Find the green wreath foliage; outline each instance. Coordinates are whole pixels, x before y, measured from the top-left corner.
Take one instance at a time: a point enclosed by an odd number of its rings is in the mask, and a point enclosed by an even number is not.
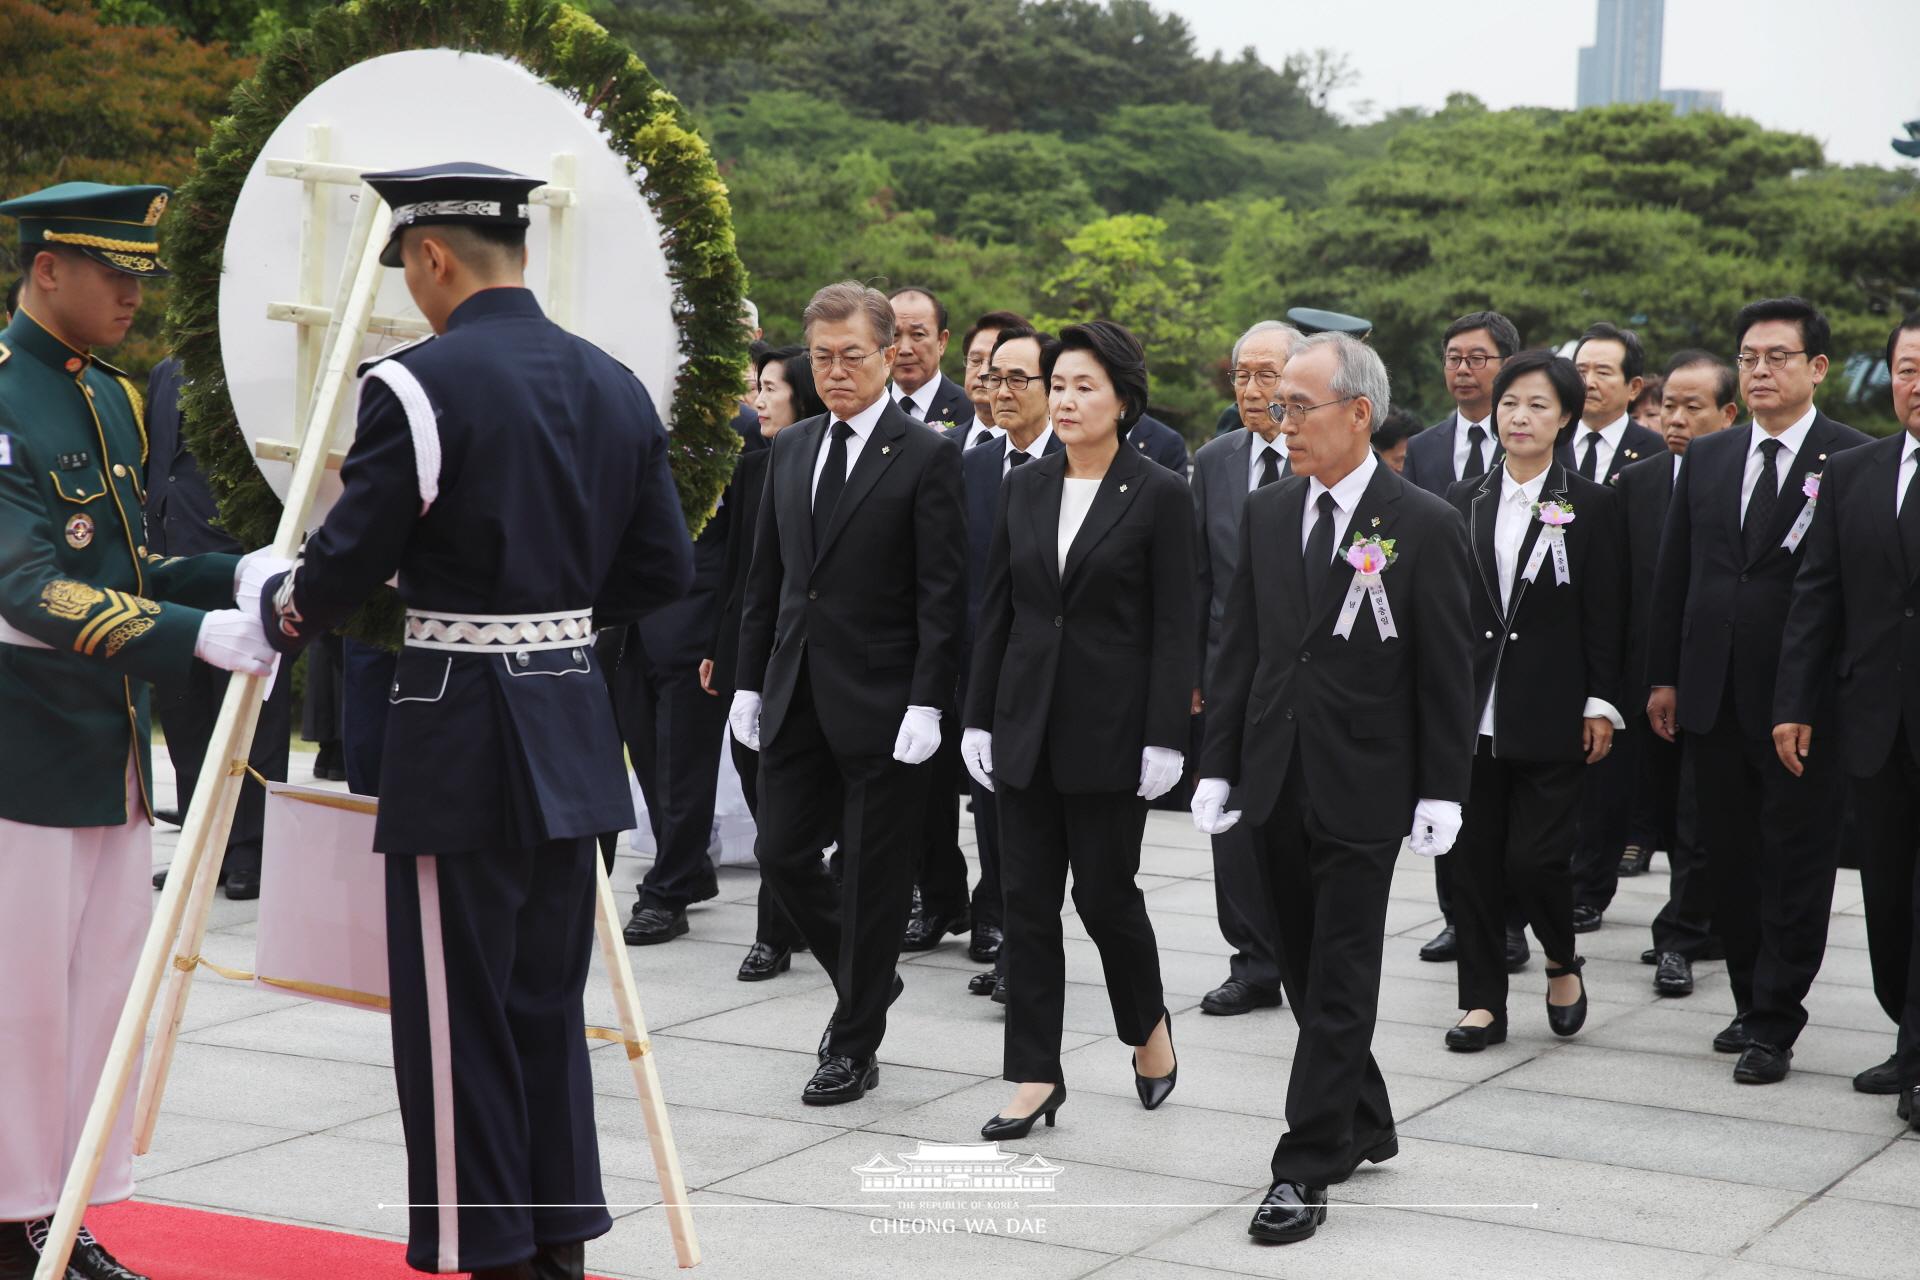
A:
[[[272,132],[313,89],[340,71],[377,56],[411,49],[449,48],[508,57],[573,97],[598,119],[661,224],[683,361],[668,416],[670,457],[689,530],[696,536],[714,510],[741,444],[732,427],[747,351],[739,314],[747,278],[737,254],[727,190],[688,113],[627,47],[584,13],[558,0],[360,0],[316,15],[312,27],[287,32],[263,54],[254,75],[234,89],[230,111],[198,154],[195,175],[175,194],[162,232],[174,278],[167,318],[169,344],[184,365],[183,432],[219,503],[222,524],[249,548],[271,542],[282,505],[260,473],[237,423],[220,351],[217,311],[225,236],[243,183]],[[398,642],[401,611],[396,592],[383,588],[348,628],[350,635],[391,646]]]

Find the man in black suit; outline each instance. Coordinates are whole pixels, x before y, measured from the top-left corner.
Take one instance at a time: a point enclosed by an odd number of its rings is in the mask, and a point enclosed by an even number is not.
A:
[[[1475,725],[1469,632],[1469,561],[1464,524],[1445,502],[1407,483],[1373,457],[1368,438],[1389,407],[1387,373],[1376,352],[1343,334],[1323,334],[1297,344],[1277,389],[1294,475],[1250,497],[1212,687],[1208,733],[1193,808],[1196,826],[1209,835],[1228,830],[1244,813],[1265,855],[1285,956],[1285,981],[1300,1029],[1287,1096],[1288,1130],[1273,1153],[1271,1187],[1248,1231],[1262,1241],[1306,1239],[1326,1217],[1326,1187],[1399,1150],[1386,1086],[1371,1051],[1392,867],[1410,827],[1415,853],[1443,855],[1457,836],[1468,785]],[[1233,787],[1239,812],[1223,812]]]
[[[145,518],[149,552],[162,558],[210,553],[241,554],[245,548],[214,524],[219,510],[198,463],[186,445],[181,432],[181,364],[172,356],[153,368],[147,390],[149,449],[145,481]],[[157,685],[152,705],[165,733],[167,750],[175,771],[179,819],[187,812],[227,688],[228,673],[198,662],[190,664],[176,683]],[[264,787],[243,785],[221,865],[220,882],[229,900],[258,898],[264,822]],[[263,706],[249,752],[249,765],[264,778],[286,781],[291,737],[291,676],[282,674]],[[155,888],[165,885],[166,870],[154,873]]]
[[[1496,311],[1486,310],[1461,315],[1444,330],[1442,360],[1455,410],[1408,441],[1402,475],[1410,483],[1443,498],[1457,480],[1481,476],[1497,467],[1503,454],[1492,421],[1492,388],[1504,361],[1520,350],[1521,338],[1512,321]],[[1457,949],[1452,907],[1452,865],[1443,859],[1435,864],[1435,895],[1444,920],[1443,928],[1419,950],[1421,960],[1439,963],[1454,961]],[[1509,903],[1505,960],[1510,972],[1519,970],[1529,960],[1524,911],[1518,903]]]
[[[995,421],[994,397],[984,383],[990,359],[1000,333],[1006,329],[1030,327],[1025,318],[1011,311],[995,310],[981,314],[964,334],[962,348],[965,362],[963,374],[964,389],[972,405],[973,415],[971,422],[959,424],[947,430],[946,435],[965,451],[999,434],[1002,430]]]
[[[1697,815],[1691,765],[1684,760],[1683,743],[1668,742],[1647,731],[1616,734],[1615,741],[1629,743],[1632,804],[1627,850],[1618,870],[1621,877],[1641,874],[1656,848],[1667,849],[1672,871],[1669,898],[1652,923],[1653,947],[1642,958],[1656,967],[1653,986],[1662,996],[1686,996],[1693,991],[1692,961],[1705,957],[1710,946],[1711,891],[1697,836]],[[1626,465],[1615,478],[1626,526],[1625,561],[1628,588],[1627,657],[1623,704],[1636,709],[1645,705],[1648,631],[1657,558],[1671,496],[1691,441],[1731,426],[1738,415],[1738,382],[1733,366],[1703,350],[1677,352],[1667,367],[1662,393],[1662,419],[1667,452]]]
[[[1913,312],[1894,331],[1887,344],[1895,410],[1903,431],[1832,459],[1822,475],[1784,635],[1774,705],[1776,753],[1785,771],[1799,778],[1820,755],[1840,756],[1845,766],[1852,823],[1850,844],[1859,854],[1875,994],[1898,1028],[1895,1056],[1854,1080],[1862,1092],[1897,1092],[1899,1117],[1920,1131],[1920,929],[1920,880],[1916,880],[1916,851],[1920,849],[1920,620],[1920,421],[1920,312]],[[1837,659],[1840,733],[1814,728]]]
[[[1808,1018],[1802,1002],[1821,964],[1832,897],[1841,795],[1834,753],[1816,753],[1798,778],[1780,764],[1773,742],[1775,680],[1794,576],[1801,564],[1809,477],[1823,472],[1833,456],[1868,439],[1816,410],[1812,393],[1827,371],[1830,330],[1824,317],[1804,299],[1789,297],[1757,301],[1740,310],[1734,325],[1743,398],[1755,418],[1749,428],[1722,431],[1694,442],[1675,485],[1656,571],[1648,644],[1649,720],[1666,741],[1685,730],[1694,761],[1701,841],[1707,851],[1715,927],[1724,941],[1738,1016],[1713,1042],[1717,1050],[1740,1053],[1733,1077],[1740,1083],[1773,1083],[1787,1075],[1794,1042]],[[1816,734],[1838,732],[1831,714],[1834,677],[1830,668],[1811,679],[1803,696]]]
[[[934,293],[920,286],[907,286],[896,290],[888,297],[894,314],[899,351],[888,392],[895,406],[910,417],[943,431],[966,427],[973,417],[973,407],[964,387],[943,375],[940,366],[950,339],[946,306]]]
[[[1144,414],[1129,432],[1127,438],[1129,447],[1184,478],[1188,475],[1189,457],[1184,437],[1172,427],[1149,414]]]
[[[804,312],[806,340],[826,414],[797,424],[775,437],[745,597],[731,722],[736,738],[761,752],[758,858],[763,875],[833,981],[839,999],[803,1102],[824,1106],[856,1100],[877,1082],[877,1053],[898,979],[894,973],[911,892],[911,851],[921,835],[930,761],[943,735],[941,708],[953,700],[965,606],[965,554],[959,450],[939,434],[923,429],[889,400],[886,387],[894,356],[894,316],[885,296],[854,281],[818,291]],[[845,862],[840,888],[818,874],[818,852],[837,836]]]

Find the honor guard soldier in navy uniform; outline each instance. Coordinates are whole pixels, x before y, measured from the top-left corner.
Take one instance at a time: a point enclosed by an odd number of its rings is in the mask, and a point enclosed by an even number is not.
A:
[[[342,495],[292,571],[269,580],[262,608],[271,642],[290,653],[337,625],[396,570],[408,620],[390,694],[375,845],[387,858],[388,945],[395,1069],[409,1160],[410,1266],[431,1273],[473,1272],[477,1280],[582,1277],[584,1242],[611,1229],[600,1176],[582,1003],[595,926],[595,835],[634,826],[634,811],[607,687],[593,655],[594,628],[621,625],[685,593],[692,553],[667,459],[667,438],[645,387],[615,359],[548,320],[524,284],[527,198],[541,180],[471,163],[365,176],[393,209],[393,230],[380,262],[403,269],[411,295],[437,336],[364,366],[357,436],[341,470]]]
[[[151,813],[148,683],[183,680],[197,657],[227,670],[267,675],[274,661],[257,617],[234,608],[237,559],[227,554],[169,560],[149,553],[141,517],[146,438],[141,398],[129,377],[91,354],[124,338],[141,300],[142,279],[166,275],[157,257],[156,228],[169,196],[166,188],[73,182],[0,204],[0,214],[19,220],[23,285],[20,307],[0,337],[0,727],[0,997],[0,1280],[32,1276],[126,998],[150,917]],[[94,1204],[126,1200],[132,1192],[131,1091],[116,1119],[94,1189]],[[138,1280],[83,1229],[66,1275],[95,1280]]]

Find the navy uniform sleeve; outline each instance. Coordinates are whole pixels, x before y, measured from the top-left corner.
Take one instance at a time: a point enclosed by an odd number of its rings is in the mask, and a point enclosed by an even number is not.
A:
[[[636,502],[609,575],[593,607],[596,629],[630,623],[686,594],[693,579],[692,548],[667,454],[666,433],[643,386],[635,379],[634,404],[645,442],[638,466]]]

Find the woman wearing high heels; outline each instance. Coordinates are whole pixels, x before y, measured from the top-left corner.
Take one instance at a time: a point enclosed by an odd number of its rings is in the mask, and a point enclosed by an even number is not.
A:
[[[770,449],[759,448],[741,454],[723,501],[732,511],[721,581],[722,607],[709,657],[700,664],[701,688],[718,697],[730,697],[737,653],[743,595]],[[757,351],[754,357],[755,406],[761,435],[769,440],[793,423],[827,411],[816,390],[805,349],[794,346]],[[759,892],[755,939],[736,976],[740,981],[764,981],[790,969],[792,950],[805,948],[799,934],[764,885]],[[758,753],[728,734],[727,739],[749,811],[757,817]]]
[[[1042,356],[1053,430],[1065,448],[1008,473],[995,518],[968,694],[961,753],[973,778],[999,798],[1008,994],[1003,1076],[1017,1086],[1007,1106],[980,1130],[987,1138],[1023,1137],[1042,1116],[1049,1126],[1066,1095],[1060,1059],[1065,979],[1061,911],[1069,868],[1075,907],[1099,951],[1119,1039],[1131,1046],[1137,1091],[1147,1110],[1160,1106],[1175,1085],[1176,1064],[1153,931],[1136,878],[1148,802],[1171,788],[1181,775],[1196,647],[1191,498],[1183,481],[1122,443],[1146,406],[1149,380],[1138,340],[1118,325],[1097,321],[1067,327]]]
[[[1508,357],[1492,388],[1494,429],[1506,455],[1495,471],[1455,483],[1447,495],[1467,521],[1477,581],[1473,587],[1474,681],[1481,717],[1462,829],[1452,851],[1461,1020],[1444,1037],[1448,1049],[1474,1053],[1508,1038],[1504,913],[1509,896],[1521,903],[1546,956],[1548,1025],[1556,1035],[1571,1036],[1585,1023],[1587,997],[1572,926],[1572,891],[1566,852],[1574,838],[1582,769],[1605,758],[1622,720],[1616,706],[1623,631],[1622,535],[1616,495],[1555,461],[1554,442],[1583,411],[1584,385],[1572,362],[1543,350]]]

